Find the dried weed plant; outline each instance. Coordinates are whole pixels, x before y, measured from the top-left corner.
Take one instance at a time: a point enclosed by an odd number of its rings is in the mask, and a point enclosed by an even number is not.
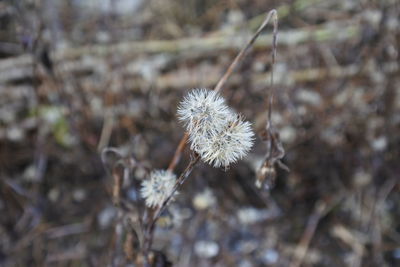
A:
[[[265,129],[261,136],[267,146],[265,159],[257,173],[256,186],[261,187],[265,180],[269,186],[275,177],[275,164],[285,167],[280,161],[284,155],[284,151],[277,130],[272,126],[271,117],[274,93],[273,86],[273,67],[275,63],[277,46],[278,19],[276,10],[271,10],[253,36],[241,50],[230,65],[213,90],[201,89],[194,89],[183,99],[177,111],[179,119],[184,124],[186,131],[178,145],[167,169],[163,170],[153,170],[136,159],[134,155],[125,156],[117,148],[107,148],[102,151],[102,161],[105,166],[110,166],[110,174],[113,178],[112,196],[114,205],[118,208],[118,217],[115,227],[114,250],[111,261],[112,266],[121,264],[118,251],[124,251],[126,261],[135,263],[141,266],[166,266],[170,265],[163,253],[152,250],[155,227],[170,202],[177,194],[178,190],[191,174],[197,163],[201,160],[216,168],[223,167],[227,169],[229,165],[245,157],[252,147],[254,136],[250,123],[228,106],[220,94],[230,76],[251,48],[258,37],[271,20],[273,24],[273,41],[271,86],[268,101],[268,116]],[[174,171],[182,156],[184,149],[190,143],[191,154],[189,162],[184,170],[179,176],[174,175]],[[134,188],[137,196],[136,201],[128,200],[124,197],[125,188]],[[145,174],[142,181],[131,178],[137,170]],[[110,154],[116,155],[116,160],[111,163],[109,159]]]

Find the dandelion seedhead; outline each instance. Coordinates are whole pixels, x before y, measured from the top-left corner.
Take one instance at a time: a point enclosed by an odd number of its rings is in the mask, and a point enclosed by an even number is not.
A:
[[[251,149],[253,142],[253,137],[254,135],[251,129],[251,124],[243,119],[240,115],[232,114],[228,120],[227,118],[227,123],[224,129],[213,135],[203,145],[199,145],[199,151],[197,151],[205,162],[217,168],[220,167],[227,167],[231,164],[244,157]]]
[[[227,168],[230,164],[244,157],[249,151],[253,143],[253,134],[250,123],[243,120],[243,117],[239,115],[227,106],[223,98],[216,92],[204,89],[195,89],[186,96],[178,109],[178,116],[185,124],[188,132],[192,150],[199,154],[203,161],[215,167],[223,167]]]
[[[180,121],[184,122],[185,125],[188,132],[200,132],[205,133],[212,132],[217,127],[225,125],[226,118],[230,115],[231,111],[227,106],[224,99],[219,94],[214,91],[203,89],[194,89],[183,99],[178,108],[178,116]]]
[[[155,170],[150,174],[150,178],[142,182],[141,195],[145,200],[146,205],[151,208],[159,206],[173,193],[173,189],[176,181],[176,176],[172,172],[164,170]]]

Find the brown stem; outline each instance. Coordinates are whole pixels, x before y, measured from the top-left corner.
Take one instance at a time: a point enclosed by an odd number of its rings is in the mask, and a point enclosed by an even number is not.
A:
[[[273,102],[274,94],[274,86],[273,88],[274,80],[274,67],[276,58],[277,50],[277,42],[278,22],[278,16],[276,11],[274,9],[270,12],[273,17],[273,39],[272,43],[273,43],[272,47],[273,51],[271,57],[272,55],[271,69],[270,84],[271,90],[269,99],[268,114],[268,121],[267,125],[271,125],[271,119]]]
[[[175,194],[178,189],[185,181],[189,176],[197,163],[198,163],[200,157],[197,153],[191,160],[185,170],[184,170],[176,181],[171,194],[168,196],[155,212],[152,220],[147,226],[145,232],[145,239],[143,249],[143,253],[145,260],[148,266],[148,254],[151,248],[153,239],[155,226],[157,221],[167,206],[169,202]]]
[[[242,61],[244,57],[257,39],[264,28],[268,25],[269,21],[273,18],[273,24],[274,28],[273,33],[273,44],[276,49],[277,18],[277,11],[274,9],[269,12],[261,25],[252,37],[247,43],[241,50],[230,65],[224,75],[220,79],[214,89],[216,92],[220,92],[223,88],[228,79],[236,68],[238,64]],[[185,133],[180,142],[175,152],[171,162],[167,170],[173,171],[175,167],[178,163],[181,157],[181,155],[187,143],[188,135],[189,134]],[[272,56],[273,62],[275,62],[276,52],[275,48]],[[269,102],[272,104],[272,95]],[[271,82],[273,82],[273,77]]]
[[[220,92],[225,84],[227,80],[233,72],[239,63],[241,61],[242,61],[244,57],[248,51],[253,45],[256,40],[264,28],[266,27],[270,20],[273,15],[274,17],[274,30],[275,28],[275,19],[277,22],[277,11],[274,9],[269,12],[261,25],[257,30],[255,33],[245,46],[244,46],[236,57],[228,68],[224,75],[221,78],[217,84],[214,88],[215,92]]]
[[[184,182],[189,176],[193,169],[197,163],[199,161],[200,157],[197,153],[188,164],[188,165],[177,180],[175,184],[172,192],[168,198],[164,201],[155,214],[153,221],[153,226],[156,221],[157,221],[161,214],[165,209],[168,203],[172,197],[173,197],[177,190]]]
[[[308,222],[307,223],[306,228],[300,241],[297,247],[296,248],[294,258],[290,266],[293,267],[300,267],[301,263],[302,263],[305,256],[309,247],[311,240],[320,221],[326,208],[326,204],[323,202],[317,202],[314,213],[308,218]]]
[[[300,267],[303,262],[305,258],[312,239],[314,235],[320,220],[324,217],[335,207],[342,201],[346,193],[344,194],[340,194],[334,197],[330,198],[326,201],[318,200],[314,207],[314,211],[308,219],[305,230],[302,236],[300,241],[295,249],[294,256],[289,266],[292,267]]]
[[[168,170],[172,172],[175,168],[180,159],[187,142],[189,136],[187,132],[186,131],[180,142],[169,165]]]

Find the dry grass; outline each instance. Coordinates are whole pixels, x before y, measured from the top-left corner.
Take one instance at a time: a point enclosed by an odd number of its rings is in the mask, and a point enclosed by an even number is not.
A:
[[[153,168],[167,168],[183,132],[176,119],[176,104],[190,87],[213,87],[237,53],[260,24],[259,15],[275,7],[279,13],[278,57],[274,68],[275,100],[271,120],[287,153],[282,162],[290,168],[290,173],[277,168],[275,186],[268,191],[255,187],[257,169],[265,158],[265,143],[258,137],[250,156],[225,172],[200,163],[156,228],[153,245],[156,258],[166,263],[165,257],[176,266],[376,266],[397,266],[400,258],[398,160],[400,156],[399,137],[400,108],[398,51],[400,40],[398,23],[399,5],[394,1],[350,1],[340,4],[333,1],[299,1],[283,3],[256,1],[207,1],[198,8],[195,1],[180,9],[166,1],[162,6],[153,1],[126,15],[76,7],[67,1],[60,1],[52,7],[45,0],[40,7],[30,0],[15,4],[8,0],[0,5],[0,19],[3,27],[0,31],[0,209],[0,266],[120,266],[125,264],[127,252],[132,260],[138,245],[129,227],[137,230],[139,218],[134,212],[127,219],[113,203],[128,209],[138,197],[121,178],[118,190],[113,191],[113,177],[123,177],[124,166],[131,170],[133,163],[141,165],[126,178],[138,186],[146,171]],[[227,81],[222,92],[227,101],[254,123],[255,131],[261,135],[268,117],[268,107],[265,100],[270,88],[271,60],[271,35],[267,32],[261,34],[253,49]],[[117,147],[120,156],[107,155],[110,166],[122,158],[122,164],[109,173],[102,165],[100,152],[105,147]],[[185,149],[175,171],[182,172],[190,157]],[[208,188],[214,197],[201,195]]]

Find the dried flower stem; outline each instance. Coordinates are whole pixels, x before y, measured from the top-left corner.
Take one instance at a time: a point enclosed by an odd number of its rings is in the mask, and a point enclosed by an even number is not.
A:
[[[154,217],[153,224],[155,223],[165,209],[168,203],[173,196],[177,190],[185,181],[188,178],[196,164],[197,164],[200,158],[200,156],[196,154],[195,157],[194,155],[186,168],[179,177],[176,182],[173,190],[172,193],[163,203],[157,210]]]
[[[278,20],[277,11],[273,10],[269,13],[271,13],[273,20],[273,36],[272,47],[273,51],[272,52],[271,72],[270,79],[270,84],[271,90],[269,98],[268,117],[268,124],[272,123],[271,122],[271,118],[273,102],[274,94],[274,67],[276,59],[277,49],[277,38],[278,24]]]
[[[275,24],[277,24],[277,11],[274,9],[269,12],[268,13],[265,19],[254,35],[252,37],[246,45],[239,53],[231,64],[228,69],[218,82],[214,89],[216,92],[220,92],[225,84],[227,80],[233,72],[239,63],[240,62],[241,62],[248,51],[253,45],[256,40],[262,31],[268,24],[272,16],[274,19],[274,34],[276,37],[275,30]]]
[[[167,206],[169,202],[174,195],[178,189],[185,181],[189,176],[197,163],[199,162],[200,156],[196,154],[191,158],[191,160],[185,169],[181,174],[178,179],[177,179],[171,194],[168,196],[155,212],[152,219],[147,226],[145,232],[144,237],[143,252],[145,261],[148,261],[148,254],[151,248],[153,239],[155,226],[157,221]]]
[[[274,89],[274,67],[276,59],[277,49],[278,16],[276,12],[271,11],[271,16],[273,20],[273,33],[271,61],[270,88],[269,94],[267,97],[267,118],[266,122],[265,129],[261,135],[261,137],[266,143],[267,149],[265,158],[263,163],[257,172],[257,179],[255,184],[259,189],[265,182],[266,188],[270,188],[274,185],[276,176],[275,163],[277,163],[282,168],[288,171],[289,169],[279,160],[284,157],[285,153],[283,146],[279,138],[279,134],[272,124],[272,112],[274,97],[275,90]]]
[[[186,146],[189,136],[189,135],[186,131],[180,142],[175,152],[174,156],[171,161],[168,167],[168,170],[172,172],[175,168],[181,157],[183,151]]]
[[[273,40],[274,46],[276,49],[276,43],[277,23],[278,19],[277,18],[277,11],[274,9],[269,12],[261,25],[252,37],[248,42],[241,50],[230,65],[224,75],[220,79],[216,86],[212,89],[219,93],[222,90],[228,79],[236,68],[237,66],[243,59],[247,53],[259,36],[262,31],[268,24],[272,17],[274,27],[273,36],[274,34]],[[186,146],[189,134],[185,133],[180,142],[176,150],[169,166],[167,170],[173,171],[176,166],[179,162],[181,155],[183,151]],[[273,59],[273,64],[276,56],[276,50],[274,48]],[[273,103],[271,97],[270,103]]]

